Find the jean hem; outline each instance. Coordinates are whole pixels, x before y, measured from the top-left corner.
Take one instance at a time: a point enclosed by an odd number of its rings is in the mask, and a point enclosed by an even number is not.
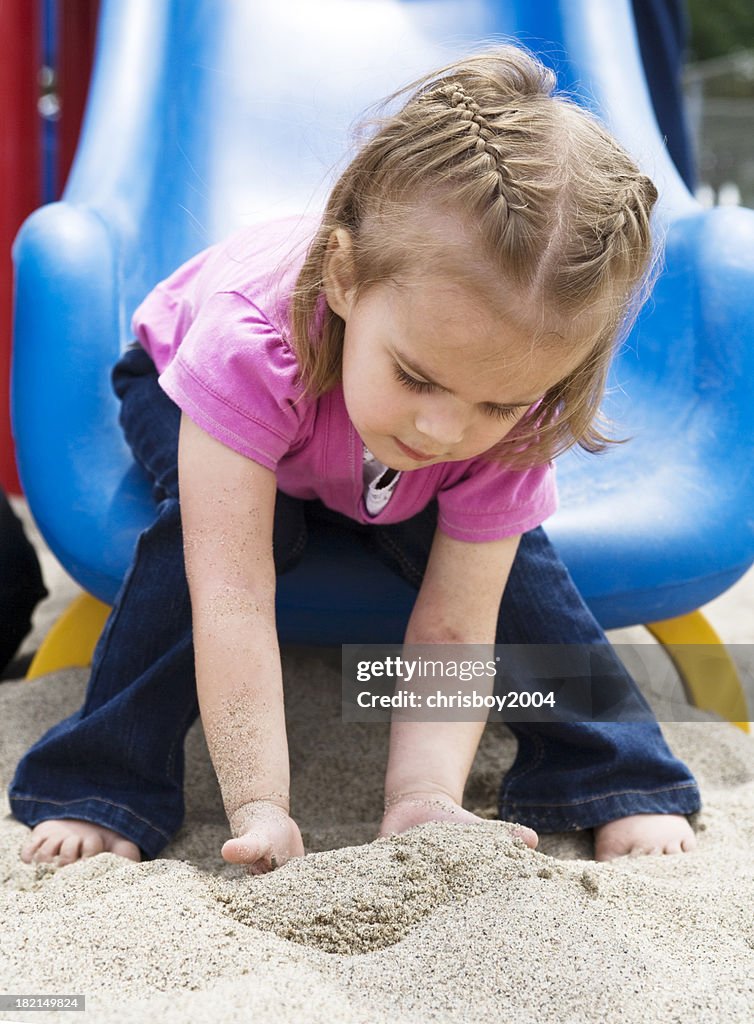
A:
[[[146,859],[155,859],[173,837],[169,834],[154,826],[128,808],[98,797],[90,797],[57,801],[19,794],[9,795],[11,810],[15,818],[31,828],[43,821],[66,818],[79,819],[111,829],[138,846]]]
[[[593,828],[623,817],[638,814],[674,814],[687,815],[699,811],[701,807],[700,793],[695,783],[689,783],[657,790],[644,791],[638,790],[624,791],[595,797],[587,801],[582,800],[555,805],[522,803],[518,801],[500,800],[499,813],[502,820],[514,821],[542,832],[565,832]]]

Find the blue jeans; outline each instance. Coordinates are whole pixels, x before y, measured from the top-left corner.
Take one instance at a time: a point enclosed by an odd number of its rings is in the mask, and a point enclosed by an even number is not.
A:
[[[194,672],[190,599],[184,570],[178,485],[177,450],[180,410],[159,387],[153,362],[140,347],[130,347],[113,369],[113,386],[121,401],[120,423],[135,457],[152,479],[156,518],[138,539],[133,559],[94,653],[88,689],[82,708],[47,731],[20,761],[8,792],[13,815],[30,826],[51,818],[77,818],[105,825],[138,844],[145,858],[156,858],[183,822],[184,738],[199,713]],[[636,723],[510,723],[519,745],[516,760],[502,782],[499,801],[500,816],[544,832],[584,829],[633,813],[691,813],[700,807],[699,791],[688,769],[671,754],[655,721]],[[599,643],[604,649],[605,671],[620,680],[631,700],[646,708],[644,701],[575,588],[541,528],[523,536],[501,606],[496,642],[520,644]],[[277,492],[272,548],[278,574],[298,561],[307,541],[307,518],[320,516],[362,531],[375,554],[419,589],[438,515],[435,502],[406,522],[382,526],[358,524],[316,502],[305,502]]]

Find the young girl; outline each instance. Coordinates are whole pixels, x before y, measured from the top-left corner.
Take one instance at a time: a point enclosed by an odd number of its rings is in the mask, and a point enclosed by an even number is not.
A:
[[[361,532],[376,552],[418,589],[405,643],[600,644],[612,678],[622,679],[633,703],[646,708],[539,527],[556,506],[551,458],[576,443],[593,452],[606,444],[595,423],[611,352],[630,321],[653,257],[648,219],[657,195],[652,184],[593,117],[554,91],[554,75],[518,47],[487,49],[420,79],[400,111],[384,117],[337,182],[321,218],[289,218],[255,226],[195,257],[154,289],[134,315],[135,338],[112,373],[126,439],[154,484],[155,520],[139,538],[133,561],[96,650],[85,705],[42,737],[21,760],[9,792],[13,814],[33,828],[22,859],[66,863],[106,850],[135,859],[156,857],[182,824],[184,736],[199,712],[232,832],[221,855],[259,874],[304,853],[300,832],[289,812],[289,768],[274,600],[277,575],[293,565],[305,547],[307,518],[324,517]],[[694,779],[666,746],[656,722],[511,724],[519,750],[500,792],[500,816],[523,823],[518,833],[534,848],[539,831],[595,828],[597,858],[692,849],[696,840],[685,816],[701,806]],[[479,821],[460,804],[484,722],[393,721],[380,836],[430,820]]]

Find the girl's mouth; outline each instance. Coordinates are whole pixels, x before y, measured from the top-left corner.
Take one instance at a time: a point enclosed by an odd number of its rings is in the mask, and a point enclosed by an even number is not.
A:
[[[420,452],[407,446],[395,437],[394,440],[403,453],[409,457],[417,461],[427,461],[437,457],[436,455]]]

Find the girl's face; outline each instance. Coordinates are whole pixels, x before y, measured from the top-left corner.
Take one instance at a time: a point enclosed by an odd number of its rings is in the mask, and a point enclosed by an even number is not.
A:
[[[399,288],[388,282],[375,285],[356,300],[353,290],[325,287],[329,304],[345,321],[342,378],[345,403],[351,420],[364,443],[377,459],[391,468],[408,471],[436,463],[466,460],[484,453],[503,439],[541,396],[577,366],[584,353],[570,352],[566,360],[549,345],[546,351],[533,349],[528,335],[503,323],[499,316],[481,308],[477,294],[443,279],[423,278]]]
[[[510,357],[495,369],[478,306],[457,287],[422,282],[401,290],[387,284],[376,285],[352,306],[346,324],[342,368],[344,396],[348,414],[366,446],[382,462],[395,469],[410,470],[434,463],[465,460],[486,451],[502,439],[542,394],[540,383],[518,365],[514,371]]]

